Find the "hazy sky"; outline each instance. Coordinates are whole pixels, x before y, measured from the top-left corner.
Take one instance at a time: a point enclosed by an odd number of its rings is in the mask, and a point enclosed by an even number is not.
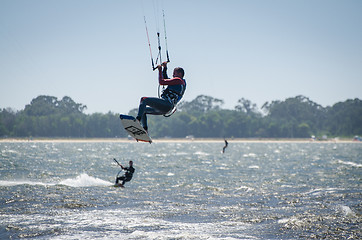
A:
[[[118,113],[125,113],[138,106],[140,96],[157,96],[157,72],[152,72],[143,16],[146,15],[154,58],[157,54],[157,24],[163,35],[162,7],[165,11],[168,43],[170,55],[170,68],[181,66],[185,69],[188,86],[184,99],[190,101],[202,94],[225,100],[224,108],[233,109],[239,98],[247,98],[260,107],[267,101],[282,100],[299,95],[307,96],[313,101],[326,106],[352,98],[362,98],[362,0],[217,0],[176,0],[163,1],[119,0],[0,0],[0,108],[10,107],[20,111],[37,95],[48,95],[57,97],[70,96],[75,102],[87,105],[87,113],[112,111]]]

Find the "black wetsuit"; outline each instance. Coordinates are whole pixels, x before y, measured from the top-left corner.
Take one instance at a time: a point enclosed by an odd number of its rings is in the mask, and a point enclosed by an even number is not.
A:
[[[133,166],[129,166],[131,167],[122,167],[123,170],[126,170],[125,174],[123,176],[119,177],[116,178],[116,183],[117,185],[120,180],[123,182],[120,184],[124,185],[126,181],[127,182],[131,180],[133,176],[134,171],[135,173],[135,168],[134,170]]]
[[[224,139],[225,143],[225,146],[223,148],[222,153],[224,153],[226,148],[228,147],[228,143],[226,139]]]

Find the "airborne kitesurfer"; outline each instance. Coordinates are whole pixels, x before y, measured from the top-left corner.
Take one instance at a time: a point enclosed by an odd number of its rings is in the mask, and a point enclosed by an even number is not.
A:
[[[176,105],[182,98],[186,88],[186,82],[184,78],[184,70],[180,67],[176,67],[173,72],[173,78],[170,79],[167,74],[167,62],[163,62],[162,65],[157,66],[159,78],[159,85],[167,85],[167,87],[162,93],[160,98],[152,97],[142,97],[140,102],[138,114],[136,118],[142,125],[145,130],[148,131],[147,118],[146,114],[157,115],[164,115],[172,111]]]

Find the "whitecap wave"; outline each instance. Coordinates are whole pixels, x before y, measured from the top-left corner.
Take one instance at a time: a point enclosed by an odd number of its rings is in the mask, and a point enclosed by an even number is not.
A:
[[[252,165],[247,168],[251,169],[257,169],[261,168],[257,165]]]
[[[198,151],[194,153],[195,155],[204,156],[209,156],[210,154],[200,151]]]
[[[362,167],[362,164],[355,163],[350,161],[346,161],[338,160],[337,162],[341,164],[348,165],[355,167]]]
[[[340,190],[342,189],[334,188],[316,188],[318,189],[314,189],[309,191],[304,194],[308,195],[312,195],[316,196],[321,195],[335,193],[335,192]]]
[[[336,210],[340,212],[345,216],[348,217],[346,216],[350,216],[352,217],[356,216],[355,212],[348,206],[344,205],[338,205],[336,209]]]
[[[252,158],[256,158],[258,156],[254,153],[247,153],[249,154],[244,154],[243,157],[248,158],[248,157]]]

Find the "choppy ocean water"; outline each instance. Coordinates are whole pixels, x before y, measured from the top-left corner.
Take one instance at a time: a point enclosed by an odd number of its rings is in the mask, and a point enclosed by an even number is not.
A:
[[[155,142],[151,144],[131,142],[31,142],[0,142],[0,239],[32,238],[37,239],[313,239],[361,239],[361,228],[362,194],[361,187],[362,165],[362,143],[298,142],[230,142],[225,154],[221,153],[223,142]],[[128,160],[133,160],[136,171],[131,182],[126,183],[125,188],[113,188],[114,179],[120,168],[114,163],[113,158],[128,166]]]

